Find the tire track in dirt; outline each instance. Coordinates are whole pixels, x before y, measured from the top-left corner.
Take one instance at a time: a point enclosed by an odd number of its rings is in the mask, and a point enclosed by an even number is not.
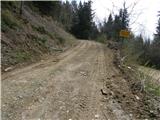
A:
[[[50,97],[46,98],[42,106],[39,108],[39,106],[37,109],[34,105],[35,109],[34,110],[33,109],[31,113],[33,113],[37,115],[32,117],[37,118],[39,117],[42,116],[44,117],[46,115],[43,115],[45,110],[46,112],[48,108],[49,107],[44,107],[47,106],[48,102],[49,101],[51,101],[49,99],[51,98]],[[91,45],[87,43],[86,45],[86,49],[82,49],[81,53],[79,53],[78,57],[81,58],[81,57],[84,58],[82,56],[85,54]],[[52,96],[53,93],[51,93],[46,96]],[[67,86],[68,86],[66,83],[64,87],[66,88],[67,91]],[[63,68],[65,66],[63,63]],[[39,109],[42,108],[43,108],[43,112],[42,109]],[[71,63],[66,63],[69,64]],[[36,106],[38,106],[37,104]],[[63,116],[65,116],[64,114]],[[73,62],[73,59],[72,60]],[[70,89],[70,86],[69,87]],[[38,111],[40,112],[37,112]]]
[[[79,94],[78,97],[79,98],[76,106],[77,106],[74,111],[75,111],[75,113],[74,118],[82,120],[85,119],[91,119],[91,117],[94,118],[94,115],[91,110],[94,108],[92,108],[93,106],[92,107],[91,102],[93,99],[92,100],[92,95],[91,95],[93,91],[89,89],[87,90],[89,91],[85,91],[85,88],[84,90],[82,89]],[[96,65],[95,65],[97,61],[97,58],[98,48],[97,44],[94,43],[92,46],[94,45],[96,47],[91,49],[96,49],[93,51],[94,50],[89,51],[86,57],[88,58],[87,61],[92,60],[93,60],[91,64],[91,69],[90,67],[91,72],[90,75],[84,80],[91,83],[93,79],[95,76]],[[87,56],[90,55],[90,57]],[[91,85],[87,86],[90,87],[90,86]]]
[[[68,97],[65,98],[68,98],[64,101],[68,101],[64,103],[68,103],[64,106],[66,107],[66,112],[65,112],[61,114],[62,113],[58,113],[62,115],[59,116],[64,116],[60,119],[67,119],[71,118],[76,119],[80,119],[80,118],[82,111],[87,111],[88,107],[87,109],[88,104],[87,106],[88,102],[88,96],[80,89],[75,95],[71,95],[73,91],[69,91],[68,93]],[[93,52],[94,54],[94,52],[90,50],[95,48],[94,47],[97,45],[93,44],[90,43],[90,48],[89,50],[85,50],[84,54],[78,56],[78,58],[75,58],[75,61],[79,60],[77,59],[82,59],[82,58],[84,59],[77,62],[81,62],[86,63],[84,62],[88,61],[89,57],[88,58],[88,53],[92,53],[94,56]],[[68,88],[75,87],[75,86],[68,85],[67,84]],[[82,87],[81,84],[83,83],[81,83],[78,85]],[[78,81],[80,80],[76,81],[76,82],[80,82]],[[84,82],[83,79],[82,82]],[[84,79],[86,79],[85,77]],[[75,85],[74,83],[73,85]],[[65,85],[66,87],[66,84]]]

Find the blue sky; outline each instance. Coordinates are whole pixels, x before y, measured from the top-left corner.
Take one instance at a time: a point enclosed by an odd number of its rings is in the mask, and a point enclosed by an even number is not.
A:
[[[136,34],[141,34],[145,36],[146,38],[148,37],[152,39],[155,32],[158,20],[157,14],[158,16],[158,11],[160,11],[160,0],[125,0],[126,2],[126,6],[130,6],[129,8],[129,12],[130,12],[134,3],[138,3],[137,4],[133,10],[133,11],[130,18],[131,20],[130,19],[131,26],[130,24],[132,31]],[[124,0],[92,0],[92,9],[93,9],[95,13],[95,17],[94,20],[100,22],[104,20],[104,18],[107,18],[110,13],[110,12],[114,11],[115,15],[117,13],[118,9],[122,7],[122,2],[123,4]],[[82,0],[80,1],[89,1],[87,0]],[[78,0],[76,1],[79,2],[80,0]],[[71,1],[73,0],[68,0]],[[62,0],[64,1],[66,0]]]

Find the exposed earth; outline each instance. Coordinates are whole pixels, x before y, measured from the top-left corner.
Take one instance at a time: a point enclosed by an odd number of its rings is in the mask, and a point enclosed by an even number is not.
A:
[[[115,51],[110,49],[105,45],[100,43],[89,41],[81,41],[77,45],[63,52],[55,58],[55,56],[39,62],[28,66],[23,68],[16,69],[6,73],[2,74],[2,119],[5,120],[118,120],[155,119],[159,119],[154,110],[150,109],[148,105],[144,101],[142,94],[137,94],[133,93],[131,89],[127,79],[121,72],[113,63],[114,55]]]

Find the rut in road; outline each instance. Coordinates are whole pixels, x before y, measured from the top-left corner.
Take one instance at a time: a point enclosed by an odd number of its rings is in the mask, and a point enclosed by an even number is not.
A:
[[[105,86],[107,82],[109,86],[115,79],[109,79],[120,72],[114,67],[113,62],[113,51],[109,50],[102,44],[96,42],[86,41],[79,41],[78,45],[72,48],[61,54],[56,58],[59,60],[55,63],[54,58],[31,65],[22,69],[17,70],[7,73],[2,76],[2,118],[7,120],[29,120],[34,119],[39,120],[104,120],[108,119],[113,120],[126,120],[134,118],[127,112],[122,107],[118,102],[114,100],[112,95],[108,99],[101,94],[101,89],[106,89],[108,94],[115,92]],[[124,84],[125,90],[129,90],[129,89],[123,80],[121,85]],[[113,84],[117,88],[121,89],[119,85]]]

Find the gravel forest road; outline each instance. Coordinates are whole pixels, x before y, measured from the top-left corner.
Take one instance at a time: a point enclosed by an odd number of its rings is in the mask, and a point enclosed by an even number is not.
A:
[[[28,66],[23,68],[16,69],[10,72],[4,73],[2,76],[2,119],[7,120],[131,120],[135,118],[137,114],[136,112],[138,108],[137,100],[131,91],[127,83],[127,82],[113,63],[114,51],[109,49],[103,44],[91,41],[84,40],[80,40],[78,44],[70,49],[63,52],[55,58],[55,56],[50,58]],[[135,109],[130,109],[133,107]]]

